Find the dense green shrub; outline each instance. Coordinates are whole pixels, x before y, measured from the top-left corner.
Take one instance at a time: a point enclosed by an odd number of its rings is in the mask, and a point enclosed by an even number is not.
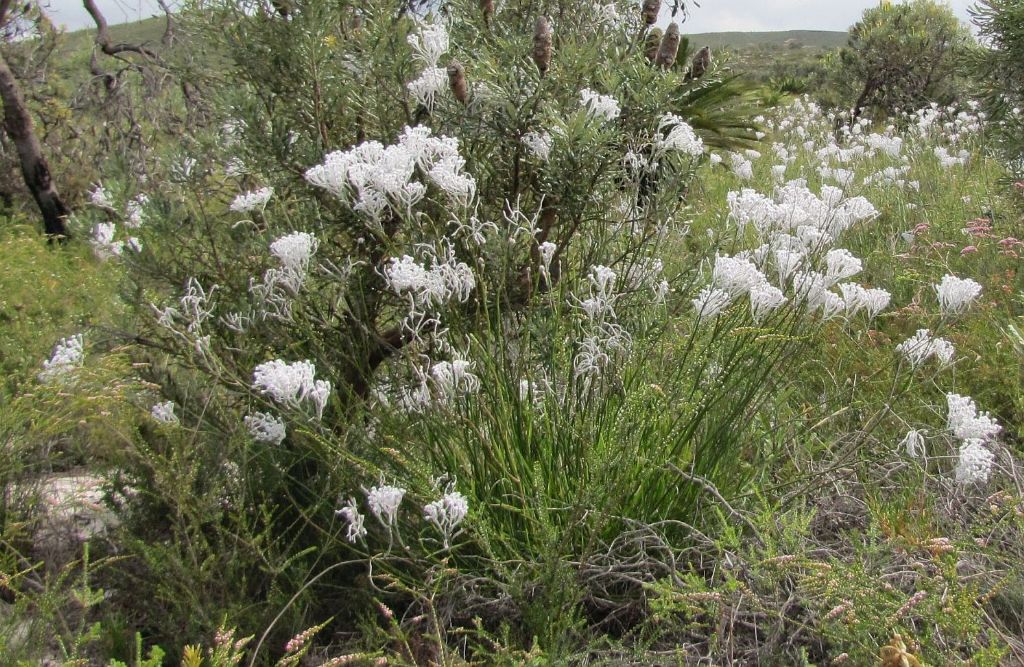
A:
[[[867,111],[884,115],[921,108],[932,102],[944,105],[960,100],[960,78],[965,72],[965,58],[973,42],[970,32],[959,21],[948,6],[929,0],[913,0],[909,2],[894,3],[886,1],[865,11],[861,20],[851,28],[847,46],[830,56],[828,83],[837,98],[827,101],[850,111],[855,119]]]
[[[979,31],[984,49],[980,50],[974,63],[985,90],[989,109],[995,120],[999,121],[998,132],[1016,177],[1024,176],[1024,165],[1021,161],[1024,154],[1024,143],[1021,139],[1024,128],[1024,99],[1021,92],[1024,88],[1024,4],[1018,0],[980,0],[972,10],[973,20]]]
[[[744,436],[775,372],[797,346],[794,311],[778,310],[758,323],[779,334],[761,338],[744,309],[713,323],[676,324],[664,315],[689,308],[700,263],[668,277],[659,254],[684,234],[688,188],[704,148],[753,140],[754,97],[722,69],[695,79],[665,54],[653,65],[642,49],[645,29],[630,2],[604,8],[572,3],[507,3],[491,15],[475,2],[447,2],[441,14],[421,18],[380,5],[308,2],[277,9],[222,3],[208,7],[198,28],[227,58],[215,132],[194,134],[188,154],[168,155],[166,176],[134,205],[147,219],[136,240],[96,236],[97,252],[129,259],[144,307],[147,374],[174,404],[155,411],[167,424],[142,432],[146,445],[124,465],[123,484],[151,490],[132,521],[145,561],[132,591],[161,600],[160,626],[191,638],[225,611],[249,632],[262,628],[284,607],[288,616],[273,633],[326,620],[346,599],[345,614],[361,613],[348,591],[365,563],[419,591],[443,564],[459,568],[444,603],[449,624],[512,619],[525,646],[535,634],[556,653],[588,612],[600,623],[610,611],[603,595],[640,600],[642,588],[594,576],[565,588],[612,548],[640,553],[645,542],[617,543],[625,526],[658,523],[683,538],[678,520],[692,521],[700,487],[681,478],[667,463],[729,490],[740,486],[759,458]],[[471,518],[462,533],[442,535],[413,508],[363,536],[335,512],[385,480],[421,507],[450,491],[467,501]],[[134,186],[101,193],[107,212],[125,210]],[[646,379],[656,364],[675,369],[654,387]],[[638,582],[664,565],[641,558]],[[508,598],[519,611],[496,614]]]

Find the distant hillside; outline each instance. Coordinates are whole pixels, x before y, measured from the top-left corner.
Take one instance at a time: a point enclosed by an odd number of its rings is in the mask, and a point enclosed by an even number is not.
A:
[[[754,32],[725,32],[699,33],[688,35],[692,45],[708,45],[715,49],[727,48],[740,49],[764,46],[787,46],[787,42],[795,46],[803,46],[830,49],[844,45],[847,38],[847,32],[833,31],[792,30],[788,31]],[[164,18],[158,16],[140,21],[111,25],[112,38],[116,41],[159,43],[165,24]],[[91,40],[94,32],[90,27],[80,30],[68,33],[68,37],[83,44]]]
[[[109,25],[112,41],[116,43],[124,42],[137,44],[141,43],[151,47],[159,47],[167,21],[164,17],[157,16],[140,21]],[[89,27],[78,30],[70,31],[66,34],[65,50],[69,53],[85,50],[89,48],[95,36],[95,28]]]
[[[714,49],[728,48],[733,49],[747,49],[753,47],[773,46],[778,47],[790,46],[794,48],[803,47],[812,47],[822,49],[833,49],[845,45],[848,36],[847,32],[833,31],[793,30],[791,31],[756,32],[728,32],[700,33],[688,35],[691,45],[700,47],[706,45]]]

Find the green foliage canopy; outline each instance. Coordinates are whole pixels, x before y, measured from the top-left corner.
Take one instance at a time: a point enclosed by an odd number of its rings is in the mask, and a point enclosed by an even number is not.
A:
[[[994,117],[1002,121],[1000,133],[1004,149],[1014,163],[1014,169],[1018,176],[1024,171],[1019,161],[1024,153],[1024,140],[1021,133],[1024,128],[1024,122],[1021,117],[1021,107],[1024,100],[1024,3],[1020,0],[981,0],[972,10],[973,19],[978,28],[983,44],[989,48],[979,51],[974,62],[976,71],[987,92],[988,109]]]
[[[851,28],[847,45],[830,58],[831,85],[835,87],[839,104],[851,109],[857,118],[867,109],[890,114],[897,109],[921,108],[931,102],[948,103],[957,97],[957,75],[974,41],[965,25],[960,23],[948,6],[929,0],[914,0],[900,4],[886,2],[865,11],[860,21]]]

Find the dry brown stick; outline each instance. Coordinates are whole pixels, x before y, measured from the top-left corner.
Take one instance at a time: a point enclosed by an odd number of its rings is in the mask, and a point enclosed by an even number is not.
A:
[[[113,43],[111,38],[107,21],[93,0],[83,0],[83,6],[93,19],[97,29],[95,42],[106,55],[114,56],[126,52],[134,52],[159,62],[160,60],[156,53],[141,44]]]
[[[685,479],[693,482],[699,485],[715,497],[732,517],[739,520],[749,528],[754,538],[761,547],[765,545],[753,523],[729,504],[722,495],[715,485],[710,481],[703,477],[683,471],[672,463],[667,463],[668,467],[674,472]]]

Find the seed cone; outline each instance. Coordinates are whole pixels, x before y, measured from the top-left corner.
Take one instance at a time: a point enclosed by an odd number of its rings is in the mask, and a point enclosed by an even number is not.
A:
[[[677,23],[673,22],[668,27],[661,41],[657,54],[655,62],[656,65],[663,68],[670,68],[675,62],[680,42],[679,28]]]
[[[645,39],[644,52],[646,57],[649,62],[654,63],[656,59],[660,46],[663,32],[660,28],[653,28],[647,35]]]
[[[534,61],[542,75],[547,71],[550,65],[552,53],[552,33],[549,21],[545,16],[541,16],[536,20],[533,42],[532,56]]]
[[[650,26],[655,23],[660,12],[661,4],[660,0],[644,0],[641,11],[641,15],[645,25]]]
[[[447,67],[447,71],[451,90],[455,98],[461,103],[465,105],[468,101],[468,90],[464,68],[462,64],[457,60],[453,60]]]
[[[705,46],[694,56],[687,79],[692,80],[701,78],[711,66],[711,54],[709,46]]]

